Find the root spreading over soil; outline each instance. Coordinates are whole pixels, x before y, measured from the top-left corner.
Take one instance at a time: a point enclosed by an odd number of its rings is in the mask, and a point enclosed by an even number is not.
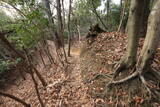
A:
[[[123,34],[113,32],[111,33],[99,33],[98,35],[91,44],[87,42],[85,42],[83,48],[82,46],[81,55],[81,74],[83,78],[84,83],[89,87],[89,92],[92,98],[96,99],[96,106],[113,107],[118,106],[123,107],[121,106],[129,107],[133,106],[156,107],[160,105],[160,81],[159,77],[155,77],[159,74],[158,70],[158,74],[154,74],[154,70],[150,70],[144,74],[143,75],[144,78],[140,78],[138,74],[139,73],[134,72],[134,70],[130,70],[130,69],[122,71],[114,80],[114,83],[112,79],[114,75],[113,70],[114,65],[119,62],[126,49],[126,40],[127,36]],[[157,61],[154,61],[151,67],[160,70],[160,51],[158,48],[157,51],[155,59]],[[140,38],[139,45],[139,49],[138,54],[141,49],[144,40]],[[144,85],[141,80],[143,80],[145,78],[146,82]],[[130,79],[126,80],[130,75],[134,76]],[[108,86],[106,85],[112,82],[112,85]],[[152,93],[150,94],[148,91],[148,87]],[[123,81],[118,81],[121,80]]]

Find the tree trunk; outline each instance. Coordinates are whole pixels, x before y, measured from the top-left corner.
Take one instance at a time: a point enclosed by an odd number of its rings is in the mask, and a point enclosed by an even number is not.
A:
[[[141,6],[141,17],[139,23],[140,21],[140,25],[139,34],[137,34],[141,37],[145,37],[146,36],[147,28],[148,19],[150,11],[150,0],[142,0],[143,2],[143,6]]]
[[[76,28],[78,36],[79,44],[81,40],[81,39],[80,26],[76,24]]]
[[[93,0],[90,2],[92,2],[93,10],[94,13],[99,20],[102,24],[107,31],[107,27],[101,18],[98,14],[96,10],[96,8]]]
[[[50,24],[54,24],[54,20],[53,20],[51,11],[50,6],[50,1],[48,0],[42,0],[45,6],[45,11],[48,17],[49,21],[50,22],[52,23]]]
[[[55,32],[56,32],[55,28],[54,28],[54,21],[52,17],[51,8],[50,8],[50,1],[49,0],[42,0],[45,7],[45,11],[48,17],[48,20],[49,20],[49,25],[50,25],[50,28],[49,29],[51,33],[52,36],[53,36],[53,39],[54,39],[54,43],[57,49],[59,49],[59,47],[61,47],[61,43],[60,44],[56,41],[59,40],[61,38],[58,35],[55,35]],[[54,36],[53,36],[54,35]]]
[[[129,76],[117,81],[113,81],[108,84],[108,86],[115,84],[120,84],[132,79],[136,77],[137,76],[139,76],[142,82],[146,88],[147,90],[150,94],[152,93],[149,87],[148,86],[146,81],[143,75],[141,74],[144,73],[146,71],[150,70],[150,67],[153,61],[154,57],[154,55],[158,46],[158,44],[160,40],[160,17],[159,19],[160,15],[160,0],[158,0],[153,7],[151,13],[150,13],[148,22],[146,38],[145,39],[142,50],[141,49],[140,55],[137,62],[136,69],[133,69],[133,71],[136,70],[135,72],[130,75]],[[156,74],[153,75],[155,75],[160,76],[159,75],[158,71],[151,71],[156,73]],[[156,76],[154,77],[157,79],[159,78],[156,78]]]
[[[66,21],[65,16],[65,11],[64,4],[64,0],[62,0],[62,8],[63,12],[62,10],[63,16],[63,27],[65,30],[65,21],[66,23],[65,19]]]
[[[68,54],[69,58],[71,55],[70,54],[71,40],[71,35],[70,26],[70,22],[71,8],[72,2],[73,1],[69,0],[69,8],[68,21]]]
[[[156,4],[154,5],[150,14],[148,23],[147,32],[144,44],[141,52],[140,55],[137,65],[139,67],[143,70],[144,69],[148,68],[148,64],[149,66],[153,60],[155,52],[156,49],[160,40],[160,0],[156,0],[158,1],[154,3]]]
[[[62,16],[61,13],[62,13],[61,9],[61,5],[60,0],[56,0],[57,6],[57,11],[58,25],[58,32],[57,32],[59,37],[60,37],[62,44],[63,46],[64,43],[63,32],[64,28],[63,30]]]
[[[64,32],[62,20],[62,16],[61,13],[62,13],[61,9],[61,5],[60,0],[56,0],[57,4],[57,9],[58,23],[58,34],[60,38],[62,45],[62,50],[64,54],[65,61],[67,62],[67,58],[66,53],[64,47],[64,35],[63,34]]]
[[[34,84],[37,96],[39,101],[41,105],[41,107],[45,107],[43,102],[40,96],[40,94],[38,88],[38,84],[35,79],[33,70],[35,70],[36,75],[38,73],[39,76],[39,73],[36,69],[36,67],[35,69],[31,61],[30,56],[27,51],[27,50],[24,49],[24,50],[26,54],[26,58],[28,62],[29,68],[29,74],[30,74]],[[48,84],[44,84],[45,86]],[[42,82],[42,84],[43,84],[43,83]]]
[[[107,19],[107,22],[109,25],[108,21],[109,23],[109,19],[110,9],[110,4],[111,0],[107,0],[107,17],[106,15]]]
[[[140,26],[139,19],[141,18],[141,14],[143,3],[144,3],[143,0],[131,0],[129,15],[127,26],[128,41],[126,53],[120,62],[120,64],[117,64],[115,67],[115,78],[119,73],[119,72],[123,70],[124,69],[133,68],[136,63],[138,45],[139,35],[138,37]]]
[[[127,67],[131,67],[132,66],[136,63],[137,51],[138,47],[138,43],[139,37],[138,38],[139,28],[139,21],[141,14],[141,8],[143,4],[143,0],[131,0],[130,13],[129,12],[128,26],[127,24],[128,30],[127,29],[128,39],[127,50],[126,55],[125,62],[127,65]]]
[[[45,106],[40,96],[40,94],[38,88],[38,83],[37,83],[33,74],[33,72],[31,72],[31,75],[35,88],[38,99],[41,105],[41,107],[45,107]]]
[[[46,65],[42,55],[43,55],[42,52],[42,50],[40,44],[38,42],[38,49],[39,55],[43,65],[44,65],[45,68],[46,66]]]
[[[118,28],[118,32],[120,32],[123,22],[125,15],[126,8],[127,4],[127,0],[125,1],[124,2],[124,7],[122,7],[122,0],[121,1],[121,10],[120,14],[121,12],[120,19],[120,23]]]

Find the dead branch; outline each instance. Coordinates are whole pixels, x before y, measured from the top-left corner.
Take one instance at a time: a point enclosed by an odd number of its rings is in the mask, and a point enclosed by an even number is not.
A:
[[[2,96],[10,98],[22,104],[26,107],[30,107],[32,106],[21,99],[18,98],[12,95],[6,93],[0,92],[0,96],[1,94]]]

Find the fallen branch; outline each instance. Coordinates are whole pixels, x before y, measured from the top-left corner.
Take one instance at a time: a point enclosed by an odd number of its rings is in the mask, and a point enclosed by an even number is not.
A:
[[[30,107],[32,106],[21,99],[18,98],[12,95],[6,93],[0,92],[0,96],[1,94],[2,96],[10,98],[22,104],[26,107]]]

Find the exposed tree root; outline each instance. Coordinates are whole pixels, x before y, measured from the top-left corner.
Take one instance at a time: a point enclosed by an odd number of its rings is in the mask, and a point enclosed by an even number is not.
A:
[[[139,73],[138,72],[134,72],[134,73],[123,79],[116,81],[112,80],[111,82],[107,84],[107,87],[109,87],[113,85],[121,84],[130,80],[133,79],[139,75]]]
[[[156,79],[160,80],[160,71],[157,70],[152,68],[152,72],[151,72],[156,78]]]
[[[113,79],[117,77],[119,74],[119,73],[125,71],[123,70],[132,69],[134,72],[135,68],[135,64],[137,63],[130,61],[130,58],[128,57],[124,57],[118,62],[120,63],[117,63],[114,67],[114,75]]]
[[[118,62],[115,66],[114,77],[112,78],[116,78],[119,74],[122,70],[123,71],[124,68],[125,70],[125,64],[121,62],[119,64]]]
[[[95,80],[99,78],[113,78],[109,75],[105,74],[98,74],[94,76],[94,77],[87,81],[90,83]]]
[[[141,75],[139,75],[142,82],[149,93],[150,97],[151,97],[152,92],[151,91],[147,84],[147,83],[144,77],[140,74]]]
[[[107,88],[112,86],[115,85],[121,84],[135,78],[138,76],[139,76],[142,83],[146,89],[149,93],[150,99],[152,94],[153,93],[148,85],[148,84],[145,79],[143,75],[141,74],[145,72],[141,69],[136,68],[138,69],[135,71],[135,72],[128,76],[120,80],[116,81],[113,80],[106,85]],[[153,74],[156,75],[160,76],[160,73],[157,71],[152,71]]]

